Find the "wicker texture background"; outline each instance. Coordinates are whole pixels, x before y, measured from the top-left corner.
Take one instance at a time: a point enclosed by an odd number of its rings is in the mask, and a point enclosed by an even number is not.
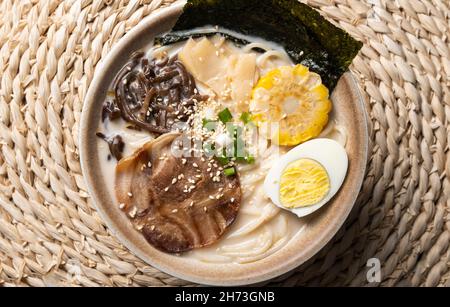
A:
[[[168,5],[173,1],[120,0],[116,1],[88,0],[2,0],[0,7],[0,285],[82,285],[86,286],[105,285],[190,285],[184,281],[169,276],[147,265],[131,254],[112,237],[96,212],[87,194],[78,159],[78,129],[83,100],[98,63],[127,31],[160,6]],[[450,214],[450,89],[450,0],[311,0],[307,2],[365,44],[350,69],[359,77],[362,89],[366,93],[371,124],[372,153],[366,178],[357,204],[345,226],[325,249],[291,275],[271,283],[281,285],[366,285],[367,258],[378,257],[382,264],[382,285],[450,285]]]

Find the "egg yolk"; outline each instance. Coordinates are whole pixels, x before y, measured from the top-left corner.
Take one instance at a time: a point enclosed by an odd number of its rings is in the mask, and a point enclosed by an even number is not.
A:
[[[330,189],[330,182],[328,174],[325,168],[315,160],[303,158],[290,163],[284,170],[281,176],[280,183],[280,200],[282,205],[287,208],[296,208],[310,206],[315,204],[322,200],[328,193]]]

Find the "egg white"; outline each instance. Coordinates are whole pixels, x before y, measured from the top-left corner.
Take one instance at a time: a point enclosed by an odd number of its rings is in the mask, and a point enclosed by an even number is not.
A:
[[[342,185],[346,176],[348,167],[348,157],[344,147],[337,142],[330,139],[320,138],[305,142],[292,149],[280,158],[272,167],[265,178],[264,187],[266,194],[272,201],[277,206],[283,209],[291,211],[299,217],[305,216],[317,210],[327,203],[338,191]],[[282,205],[280,199],[280,180],[283,172],[288,164],[302,158],[308,158],[316,161],[324,167],[329,177],[330,183],[330,189],[325,197],[320,201],[314,205],[298,208],[287,208]]]

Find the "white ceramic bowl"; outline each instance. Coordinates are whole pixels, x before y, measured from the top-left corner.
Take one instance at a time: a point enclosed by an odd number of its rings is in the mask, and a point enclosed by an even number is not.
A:
[[[102,174],[99,169],[99,155],[95,136],[100,120],[102,105],[109,85],[118,71],[127,61],[132,53],[147,46],[156,35],[169,31],[181,13],[183,2],[158,11],[143,20],[120,40],[98,68],[85,99],[82,113],[80,137],[80,149],[82,170],[90,193],[100,214],[110,229],[129,250],[149,264],[171,275],[193,282],[212,285],[234,285],[255,284],[284,274],[300,265],[312,257],[334,236],[345,220],[353,206],[363,181],[367,159],[368,141],[367,123],[363,101],[351,73],[346,73],[339,82],[332,95],[335,115],[348,131],[348,140],[346,148],[349,159],[349,167],[346,179],[341,189],[328,204],[315,213],[308,217],[308,226],[298,235],[293,238],[285,247],[264,259],[248,264],[209,264],[161,252],[150,245],[139,232],[134,229],[126,216],[114,203],[114,196],[109,194]]]

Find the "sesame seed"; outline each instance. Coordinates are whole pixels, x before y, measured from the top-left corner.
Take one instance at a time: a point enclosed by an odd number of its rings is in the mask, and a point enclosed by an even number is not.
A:
[[[150,227],[151,231],[154,231],[155,229],[155,225],[153,225]]]
[[[209,199],[214,200],[215,199],[214,196],[210,195],[209,194]]]
[[[206,213],[207,211],[207,207],[203,207],[203,209]]]
[[[178,211],[178,209],[174,209],[173,208],[172,213],[177,213]]]
[[[167,192],[169,189],[169,187],[167,187],[163,189],[165,190],[163,191]]]
[[[152,167],[152,163],[149,161],[147,164],[147,165],[150,169]]]
[[[120,209],[124,209],[126,205],[125,203],[120,203],[119,206]]]
[[[194,203],[194,201],[191,201],[190,205],[189,206],[189,207],[193,207]]]
[[[127,194],[130,198],[133,197],[133,194],[130,192],[127,193]]]
[[[187,160],[188,159],[183,158],[182,161],[183,166],[185,163],[186,165]],[[185,151],[187,149],[186,147]]]
[[[142,230],[144,226],[143,225],[139,225],[135,228],[137,228],[137,230]]]
[[[198,168],[198,164],[194,162],[193,165],[195,168]]]
[[[177,182],[177,178],[173,178],[172,180],[172,184],[175,184]]]
[[[230,202],[231,200],[231,203],[234,203],[235,199],[236,198],[231,198]]]
[[[137,212],[137,208],[136,207],[132,207],[134,208],[128,213],[131,218],[134,218],[135,217]]]

